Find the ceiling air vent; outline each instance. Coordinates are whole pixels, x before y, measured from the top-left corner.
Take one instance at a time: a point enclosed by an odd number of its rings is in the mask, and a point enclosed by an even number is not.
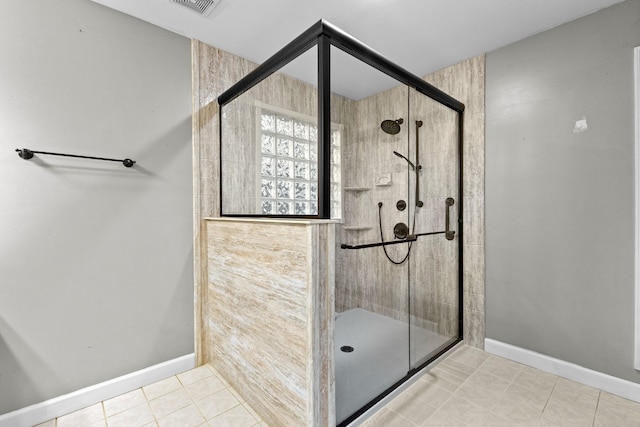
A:
[[[221,0],[168,0],[172,3],[178,4],[183,6],[203,16],[208,16],[219,2]]]

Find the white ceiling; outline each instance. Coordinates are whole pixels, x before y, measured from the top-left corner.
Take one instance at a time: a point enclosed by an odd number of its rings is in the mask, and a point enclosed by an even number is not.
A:
[[[320,19],[325,19],[366,44],[400,66],[420,77],[479,54],[488,52],[616,3],[623,0],[221,0],[208,18],[201,16],[168,0],[92,0],[104,5],[185,36],[196,39],[258,63],[264,61]],[[353,83],[363,80],[353,77],[345,87],[352,87],[350,97],[357,99],[364,95],[353,88]]]

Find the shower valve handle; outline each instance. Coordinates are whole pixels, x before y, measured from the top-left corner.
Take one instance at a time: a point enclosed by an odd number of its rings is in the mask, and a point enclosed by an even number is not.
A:
[[[449,229],[450,227],[450,209],[449,209],[454,203],[454,199],[450,197],[445,200],[446,207],[445,218],[445,238],[448,240],[452,240],[454,239],[455,231]]]

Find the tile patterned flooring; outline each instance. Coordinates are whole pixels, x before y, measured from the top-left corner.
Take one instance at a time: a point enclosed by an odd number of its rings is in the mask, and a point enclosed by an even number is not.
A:
[[[415,382],[364,423],[361,427],[468,427],[472,426],[501,427],[640,427],[640,404],[508,360],[467,346],[462,346]],[[134,427],[153,426],[268,427],[259,417],[210,365],[205,365],[42,424],[37,427],[98,426],[119,426]]]
[[[423,376],[362,425],[365,427],[437,427],[552,427],[640,427],[640,404],[610,394],[467,346],[462,346]]]
[[[204,365],[150,385],[88,407],[75,412],[38,425],[37,427],[147,427],[194,427],[198,426],[225,427],[267,427],[251,408],[210,365]]]

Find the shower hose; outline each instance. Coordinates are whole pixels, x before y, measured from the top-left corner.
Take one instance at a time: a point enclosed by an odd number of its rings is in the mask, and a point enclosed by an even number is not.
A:
[[[393,260],[388,253],[385,245],[382,246],[384,252],[387,259],[394,264],[398,265],[402,264],[408,259],[412,249],[413,241],[408,243],[408,249],[406,254],[402,260],[398,261]],[[381,240],[384,244],[384,240],[382,224],[381,210],[383,205],[381,201],[378,204],[379,229],[380,231]],[[411,229],[415,231],[415,223],[416,211],[414,207],[413,220]]]

